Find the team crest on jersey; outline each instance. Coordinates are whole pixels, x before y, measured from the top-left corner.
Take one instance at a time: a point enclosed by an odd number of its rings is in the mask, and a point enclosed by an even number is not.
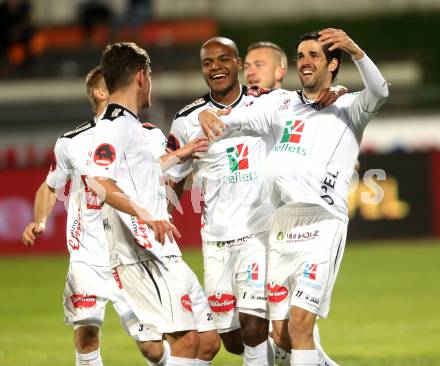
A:
[[[232,310],[236,307],[236,298],[234,295],[230,294],[225,294],[219,291],[216,291],[214,295],[209,296],[208,299],[209,304],[212,311],[217,313],[228,312]]]
[[[187,294],[181,297],[181,304],[183,308],[190,312],[192,312],[192,303],[190,298],[188,294]]]
[[[287,298],[288,294],[288,290],[286,287],[278,285],[272,281],[266,285],[267,291],[267,300],[270,302],[274,303],[278,303],[282,301]]]
[[[167,142],[167,149],[172,150],[170,151],[175,151],[179,149],[180,149],[180,143],[176,137],[171,133],[168,135]]]
[[[280,142],[283,143],[289,143],[287,142],[299,144],[300,143],[304,128],[305,121],[301,120],[294,120],[296,121],[289,120],[291,121],[286,121],[284,129],[283,135]]]
[[[106,143],[99,145],[96,149],[93,155],[93,159],[96,164],[100,166],[108,166],[113,163],[116,158],[115,148],[110,144]]]
[[[245,144],[239,144],[239,145],[227,148],[226,151],[228,156],[230,171],[232,173],[238,170],[244,170],[249,168],[248,153],[248,146]]]

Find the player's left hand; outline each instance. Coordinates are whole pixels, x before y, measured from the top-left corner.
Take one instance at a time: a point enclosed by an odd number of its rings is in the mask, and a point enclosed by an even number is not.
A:
[[[31,222],[26,227],[22,235],[22,243],[28,246],[32,246],[34,243],[37,237],[45,231],[45,224],[40,222],[41,223]]]
[[[330,51],[334,50],[338,48],[346,52],[351,55],[354,59],[359,60],[364,56],[364,52],[342,29],[326,28],[319,32],[320,36],[318,40],[322,45],[331,44],[329,48]]]
[[[323,107],[326,107],[332,104],[341,96],[347,93],[348,91],[347,87],[341,86],[334,86],[336,87],[327,88],[323,89],[318,96],[318,98],[314,102]]]
[[[220,110],[204,109],[198,116],[199,122],[203,132],[208,137],[209,141],[214,141],[216,136],[220,136],[225,125],[218,117],[221,115],[225,115],[229,113],[231,109]]]
[[[176,151],[178,157],[180,161],[180,162],[184,162],[190,158],[192,157],[196,158],[198,157],[193,155],[201,152],[206,152],[208,151],[209,141],[207,137],[203,136],[204,137],[198,137],[192,140],[185,145],[180,149]]]

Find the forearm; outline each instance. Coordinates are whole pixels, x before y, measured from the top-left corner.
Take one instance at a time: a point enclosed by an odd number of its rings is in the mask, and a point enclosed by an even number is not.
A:
[[[358,69],[364,83],[367,96],[366,102],[376,109],[379,104],[383,103],[388,96],[388,85],[386,81],[377,67],[365,53],[361,59],[357,60],[353,58],[353,61]]]
[[[117,185],[113,180],[107,178],[103,178],[95,177],[88,181],[88,184],[93,191],[98,194],[99,198],[109,205],[115,209],[133,216],[139,216],[139,211],[138,207]]]
[[[56,201],[56,194],[54,189],[49,186],[45,181],[40,186],[36,194],[34,204],[34,222],[39,223],[45,224],[49,215],[52,211],[55,205]]]

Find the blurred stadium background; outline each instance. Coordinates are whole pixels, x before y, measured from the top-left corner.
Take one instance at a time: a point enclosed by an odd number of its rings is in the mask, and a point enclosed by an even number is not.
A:
[[[0,6],[0,365],[73,365],[73,351],[70,329],[62,325],[61,297],[67,263],[64,235],[65,211],[61,203],[57,205],[44,234],[34,248],[25,248],[19,241],[23,229],[33,216],[32,207],[35,191],[46,175],[56,137],[92,116],[85,94],[84,78],[89,69],[98,64],[102,47],[110,41],[134,40],[151,54],[153,73],[153,106],[141,118],[159,125],[166,134],[176,111],[207,92],[199,67],[199,47],[209,37],[220,35],[236,40],[243,58],[249,43],[265,40],[274,42],[284,48],[290,60],[294,57],[296,36],[307,31],[329,27],[342,28],[369,54],[391,84],[390,97],[380,114],[366,130],[360,156],[360,183],[350,196],[351,221],[347,251],[335,292],[334,311],[328,321],[322,322],[322,335],[329,352],[344,365],[440,365],[440,320],[437,309],[440,298],[440,120],[440,44],[438,40],[440,5],[439,0],[383,0],[379,1],[315,0],[304,2],[289,0],[256,1],[251,0],[2,0]],[[108,322],[104,327],[103,354],[107,365],[143,364],[140,357],[110,311]],[[181,243],[197,272],[202,273],[198,215],[184,196],[185,218],[177,214],[175,219],[184,236]],[[384,198],[379,204],[365,204],[361,199],[362,192],[372,193],[363,177],[368,169],[384,169],[387,179],[377,181],[384,191]],[[361,80],[349,59],[345,58],[337,81],[352,90],[362,88]],[[291,60],[284,87],[292,90],[299,87],[294,64]],[[240,365],[239,359],[223,353],[215,365]]]

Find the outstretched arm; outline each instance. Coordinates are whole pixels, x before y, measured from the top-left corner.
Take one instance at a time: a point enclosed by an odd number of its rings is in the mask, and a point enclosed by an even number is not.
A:
[[[40,186],[36,194],[34,204],[34,221],[28,224],[25,229],[22,235],[22,241],[24,244],[29,246],[34,244],[36,237],[44,232],[47,219],[54,207],[56,202],[56,196],[55,189],[51,188],[45,181]]]
[[[176,165],[184,162],[193,157],[195,153],[203,152],[207,152],[208,148],[208,137],[198,137],[193,140],[189,142],[181,148],[175,151],[171,151],[167,154],[162,156],[160,159],[160,164],[163,172],[165,172],[172,167]]]

